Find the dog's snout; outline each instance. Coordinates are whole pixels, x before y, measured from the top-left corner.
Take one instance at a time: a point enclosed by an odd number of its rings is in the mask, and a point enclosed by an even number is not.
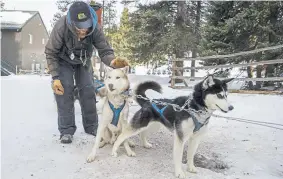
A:
[[[112,90],[113,90],[113,84],[108,84],[109,89]]]
[[[231,104],[228,109],[229,109],[229,111],[233,110],[234,108]]]

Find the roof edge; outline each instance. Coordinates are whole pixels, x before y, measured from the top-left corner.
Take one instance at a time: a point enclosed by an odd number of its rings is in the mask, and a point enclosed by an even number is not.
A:
[[[46,26],[39,12],[40,11],[36,11],[22,10],[3,10],[5,13],[5,11],[8,12],[6,11],[11,12],[16,12],[16,11],[34,13],[27,21],[20,26],[21,27],[16,30],[17,32],[21,32],[23,27],[32,19],[38,14],[42,23],[47,34],[49,37],[49,34],[47,30]]]

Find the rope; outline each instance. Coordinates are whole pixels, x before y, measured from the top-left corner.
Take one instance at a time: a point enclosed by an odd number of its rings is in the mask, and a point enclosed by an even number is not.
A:
[[[252,122],[266,124],[274,125],[283,126],[283,124],[274,123],[270,122],[260,121],[254,120],[250,120],[242,118],[231,117],[227,117],[219,115],[213,114],[214,117],[224,118],[232,120],[238,120]]]
[[[265,125],[268,124],[280,126],[283,126],[283,124],[272,123],[268,122],[261,121],[251,120],[244,119],[231,117],[227,117],[213,114],[214,117],[223,118],[227,119],[228,120],[233,120],[235,121],[247,123],[257,125],[263,126],[275,129],[282,130],[283,130],[283,128],[271,126],[269,125]]]

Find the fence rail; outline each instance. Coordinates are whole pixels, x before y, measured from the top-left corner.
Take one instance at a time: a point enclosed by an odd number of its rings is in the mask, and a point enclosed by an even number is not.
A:
[[[236,78],[237,81],[283,81],[283,77],[268,77],[266,78]],[[201,80],[204,78],[202,77],[195,77],[179,76],[171,76],[171,79],[186,79],[190,80],[191,79],[197,80]],[[221,80],[225,79],[227,78],[217,78]]]
[[[208,66],[192,67],[175,67],[176,70],[189,69],[209,69],[222,68],[239,67],[254,66],[259,65],[270,64],[274,64],[283,63],[283,59],[278,59],[274,60],[262,61],[257,62],[247,63],[239,64],[223,65]]]
[[[225,55],[217,55],[201,57],[191,58],[184,58],[174,59],[171,61],[185,61],[200,60],[205,61],[215,59],[231,58],[233,57],[242,56],[256,53],[261,52],[272,50],[276,50],[282,48],[283,48],[283,45],[278,45],[276,46],[275,46],[263,48],[258,49],[254,50],[241,52]]]
[[[210,69],[221,68],[240,67],[255,66],[259,65],[272,64],[276,64],[283,63],[283,59],[268,60],[264,61],[255,62],[238,64],[220,65],[211,66],[191,67],[177,67],[177,63],[178,61],[182,61],[203,60],[201,61],[216,59],[230,58],[243,55],[247,55],[256,53],[261,52],[283,48],[283,45],[278,45],[276,46],[275,46],[264,48],[248,51],[225,55],[217,55],[204,57],[188,58],[182,58],[178,59],[174,58],[172,60],[172,69],[171,84],[170,88],[191,88],[186,80],[201,80],[205,77],[197,77],[183,76],[181,75],[181,71],[185,69]],[[283,77],[269,77],[267,78],[235,78],[236,81],[259,81],[263,82],[268,81],[282,82],[283,81]],[[177,79],[183,80],[184,85],[186,86],[176,86],[175,83]],[[226,79],[224,78],[218,78],[221,79]]]

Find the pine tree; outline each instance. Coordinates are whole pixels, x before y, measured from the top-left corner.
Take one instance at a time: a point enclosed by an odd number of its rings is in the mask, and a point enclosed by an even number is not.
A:
[[[117,1],[115,0],[111,0],[107,1],[104,1],[103,14],[103,28],[106,35],[109,39],[111,41],[109,33],[110,34],[116,27],[116,9],[115,9]]]
[[[59,11],[60,12],[55,13],[53,17],[52,26],[53,28],[55,24],[66,12],[67,12],[68,8],[69,5],[76,1],[77,0],[58,0],[56,3],[57,7]]]
[[[166,57],[168,55],[175,54],[179,57],[184,57],[185,52],[188,52],[192,46],[193,39],[191,26],[189,25],[190,21],[188,17],[187,8],[185,2],[175,1],[161,1],[156,3],[148,5],[139,5],[138,10],[134,12],[131,16],[131,22],[133,29],[131,37],[131,41],[135,43],[135,47],[133,48],[133,52],[138,60],[141,62],[149,62],[152,64],[161,64],[167,62]],[[181,64],[178,66],[182,66],[182,62]]]
[[[130,22],[131,30],[129,39],[133,44],[132,52],[133,54],[133,58],[139,63],[146,63],[150,62],[154,66],[161,63],[165,61],[165,55],[168,54],[170,49],[168,48],[170,43],[168,43],[170,40],[167,33],[169,28],[172,24],[170,24],[170,20],[171,16],[168,16],[168,6],[165,4],[168,2],[157,2],[159,3],[148,5],[139,5],[138,10],[130,15]]]
[[[120,24],[119,28],[117,28],[116,32],[115,32],[111,34],[112,44],[113,47],[117,56],[121,56],[131,59],[132,55],[131,48],[131,44],[129,38],[130,34],[130,30],[129,15],[129,9],[126,7],[125,7],[122,13]]]
[[[5,7],[5,3],[1,1],[0,4],[1,2],[1,10],[5,10],[4,5]]]
[[[225,54],[251,50],[274,45],[282,43],[282,30],[277,27],[282,27],[282,8],[282,4],[279,2],[259,2],[210,2],[208,8],[207,21],[207,25],[205,26],[204,39],[202,42],[202,55]],[[250,62],[255,61],[268,60],[276,58],[281,54],[277,51],[269,51],[271,52],[254,54],[247,56],[241,56],[228,61],[224,59],[205,61],[203,65],[211,65],[233,63]],[[257,72],[257,77],[261,77],[262,66],[261,65],[256,68]],[[248,77],[253,77],[252,72],[252,68],[248,66],[247,71]],[[260,88],[261,83],[257,82],[256,88]],[[249,86],[252,90],[254,87],[251,82]]]

